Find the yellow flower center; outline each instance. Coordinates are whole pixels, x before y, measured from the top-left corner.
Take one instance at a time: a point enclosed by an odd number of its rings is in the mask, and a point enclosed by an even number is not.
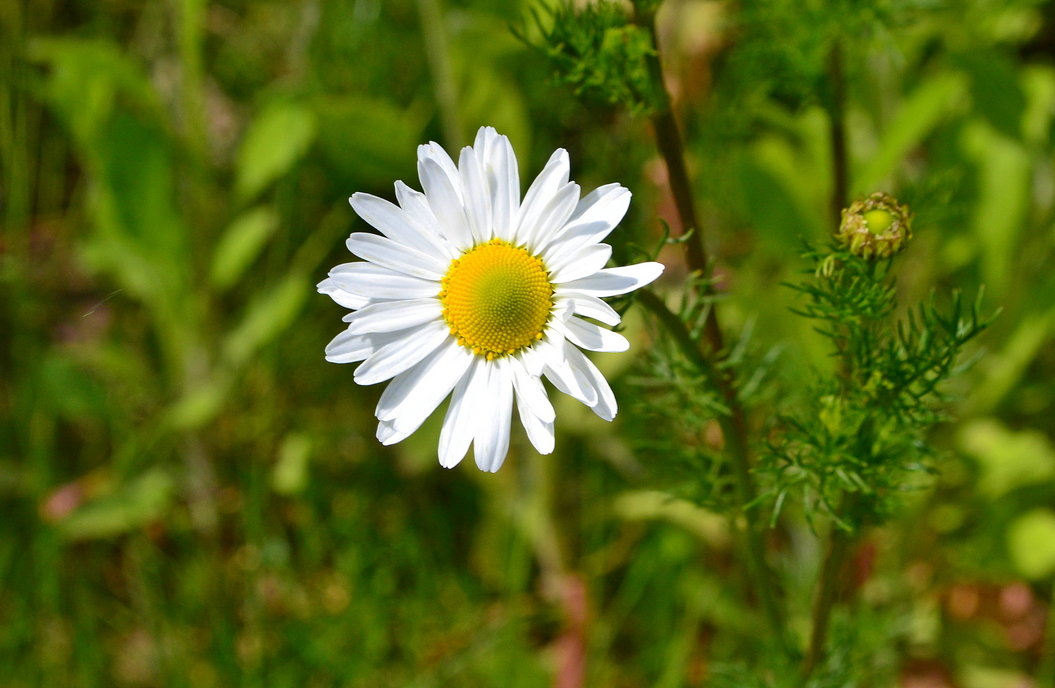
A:
[[[458,343],[489,360],[521,350],[541,338],[553,305],[553,288],[542,260],[524,249],[497,238],[470,249],[453,261],[441,282],[442,287],[439,297],[443,306],[443,315]]]

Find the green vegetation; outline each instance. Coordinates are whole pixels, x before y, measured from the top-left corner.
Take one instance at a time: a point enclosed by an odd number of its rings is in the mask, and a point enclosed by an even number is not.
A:
[[[1055,4],[1049,0],[638,1],[619,4],[402,0],[84,2],[25,0],[0,9],[0,682],[12,686],[612,686],[1041,688],[1055,684],[1055,103]],[[345,310],[313,291],[330,266],[351,260],[342,241],[363,224],[345,202],[357,190],[391,199],[396,178],[416,187],[415,146],[433,139],[455,152],[483,124],[510,136],[526,183],[556,147],[567,148],[583,189],[618,180],[635,194],[628,216],[611,237],[616,264],[656,255],[668,268],[652,290],[619,300],[633,352],[591,356],[615,387],[621,413],[610,426],[571,399],[555,395],[557,450],[540,458],[518,428],[505,467],[489,476],[467,462],[448,472],[435,461],[440,417],[392,448],[374,440],[377,387],[355,386],[351,368],[322,360]],[[871,260],[834,243],[843,207],[880,190],[912,208],[912,240],[890,259]],[[894,223],[871,209],[863,221],[876,234]]]

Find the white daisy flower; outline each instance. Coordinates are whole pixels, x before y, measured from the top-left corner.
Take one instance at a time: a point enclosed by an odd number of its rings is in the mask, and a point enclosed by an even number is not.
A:
[[[601,242],[624,216],[632,194],[619,184],[608,184],[581,198],[579,186],[570,181],[568,152],[558,148],[521,200],[517,163],[509,140],[489,127],[480,128],[473,146],[462,149],[457,166],[436,142],[418,147],[418,171],[424,194],[396,181],[397,205],[363,192],[349,198],[355,212],[382,234],[351,233],[346,247],[363,261],[338,265],[317,289],[354,312],[343,317],[349,326],[326,346],[326,360],[337,363],[360,362],[353,379],[366,386],[391,380],[376,407],[377,437],[385,446],[397,443],[414,433],[448,395],[451,399],[441,430],[438,453],[442,467],[457,466],[473,443],[476,463],[482,470],[494,472],[502,465],[508,449],[513,400],[530,441],[541,454],[554,450],[554,410],[540,377],[589,407],[605,421],[615,418],[617,403],[607,380],[580,350],[617,352],[629,349],[626,338],[595,323],[616,326],[621,317],[600,298],[627,293],[657,279],[664,267],[654,262],[605,269],[612,247]]]

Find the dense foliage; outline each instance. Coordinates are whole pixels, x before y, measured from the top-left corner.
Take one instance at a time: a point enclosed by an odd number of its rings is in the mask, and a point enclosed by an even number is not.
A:
[[[1048,0],[643,1],[613,4],[407,0],[24,1],[0,9],[0,621],[0,677],[10,686],[681,686],[1047,686],[1055,683],[1055,206],[1055,4]],[[557,146],[567,148],[584,189],[617,180],[635,193],[629,216],[611,238],[619,263],[656,254],[669,268],[651,294],[621,302],[634,355],[593,357],[614,385],[622,412],[610,426],[568,398],[557,403],[557,451],[540,458],[521,435],[498,475],[436,465],[437,418],[399,446],[383,448],[373,438],[377,388],[355,386],[351,369],[322,361],[342,310],[313,291],[329,266],[348,260],[341,241],[364,227],[345,202],[355,190],[392,198],[393,179],[415,184],[415,145],[433,139],[454,152],[483,124],[509,134],[528,180]],[[872,263],[831,244],[842,206],[880,189],[912,207],[914,239],[890,262]],[[662,131],[677,121],[699,225],[681,235],[681,204]],[[731,411],[741,409],[753,461],[741,475],[728,460]],[[725,348],[695,350],[718,311]],[[818,605],[832,612],[822,652],[812,653]],[[706,275],[685,255],[690,244],[706,248]]]

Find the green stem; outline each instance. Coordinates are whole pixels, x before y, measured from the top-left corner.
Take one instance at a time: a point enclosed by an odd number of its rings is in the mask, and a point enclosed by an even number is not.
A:
[[[773,576],[765,560],[765,547],[762,534],[753,520],[747,506],[754,498],[756,491],[750,468],[750,459],[742,413],[734,414],[733,409],[740,409],[739,402],[735,398],[735,390],[731,390],[735,406],[729,406],[729,413],[719,415],[718,419],[731,460],[738,500],[743,519],[744,549],[752,582],[773,635],[784,652],[790,654],[791,644],[786,633],[783,615],[775,594]],[[672,312],[660,298],[650,291],[642,290],[636,296],[637,301],[650,310],[659,322],[665,327],[688,360],[725,396],[727,376],[715,366],[693,338],[681,318]],[[737,531],[742,530],[738,521],[734,517],[733,524]]]
[[[828,75],[831,91],[828,109],[830,122],[829,135],[832,160],[833,184],[831,202],[832,221],[837,228],[841,221],[842,210],[845,206],[848,195],[848,155],[845,128],[845,80],[843,70],[842,49],[837,39],[830,50],[828,61]]]
[[[718,418],[731,461],[739,504],[744,521],[744,543],[750,575],[773,634],[786,653],[791,647],[786,635],[784,619],[774,593],[776,589],[774,578],[765,561],[765,547],[762,535],[747,506],[756,499],[757,493],[751,471],[751,461],[745,412],[737,393],[734,372],[723,364],[728,355],[716,309],[712,305],[705,316],[703,336],[707,351],[702,351],[678,317],[669,311],[660,299],[647,292],[639,298],[673,334],[688,358],[704,373],[719,392],[728,412]],[[705,277],[710,276],[711,268],[697,211],[693,189],[686,164],[683,140],[664,80],[654,13],[639,13],[634,21],[649,32],[654,50],[647,63],[659,102],[651,119],[658,147],[668,171],[668,179],[683,234],[693,231],[687,243],[687,262],[689,269]],[[704,280],[703,293],[708,296],[715,294],[710,280]]]
[[[808,679],[823,660],[825,654],[829,624],[832,610],[837,599],[840,586],[841,575],[852,540],[852,535],[833,522],[829,545],[819,577],[817,594],[813,605],[810,642],[802,667],[802,678],[804,683]]]

